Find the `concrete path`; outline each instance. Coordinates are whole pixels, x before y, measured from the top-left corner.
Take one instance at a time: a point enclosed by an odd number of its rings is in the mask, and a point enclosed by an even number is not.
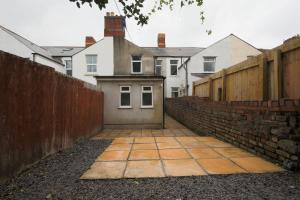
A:
[[[142,129],[136,130],[106,130],[92,139],[113,139],[112,143],[95,161],[90,168],[81,177],[81,179],[110,179],[133,178],[145,178],[183,176],[198,176],[214,174],[256,173],[263,173],[284,171],[280,167],[262,159],[256,156],[213,137],[202,137],[197,135],[168,116],[165,121],[167,129],[161,130],[146,130]]]

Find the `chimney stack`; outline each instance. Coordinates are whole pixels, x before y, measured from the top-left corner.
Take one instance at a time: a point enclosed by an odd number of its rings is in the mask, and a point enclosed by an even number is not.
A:
[[[85,47],[88,47],[96,43],[96,40],[91,36],[86,36],[85,43]]]
[[[159,48],[165,48],[166,47],[165,40],[165,33],[158,33],[157,44]]]
[[[105,17],[105,21],[104,36],[107,37],[113,36],[114,37],[125,37],[125,29],[126,25],[125,18],[122,16],[117,16],[112,12],[107,12]]]

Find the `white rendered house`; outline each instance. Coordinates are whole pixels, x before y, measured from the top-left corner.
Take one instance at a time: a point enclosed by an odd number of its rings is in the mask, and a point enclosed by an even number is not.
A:
[[[2,26],[0,26],[0,50],[11,54],[17,55],[17,56],[30,59],[30,60],[50,67],[55,69],[55,71],[65,74],[65,70],[64,65],[60,60],[56,60],[56,59],[52,57],[51,53],[49,52],[45,49],[39,46],[19,35],[7,29]]]
[[[262,53],[262,52],[243,40],[231,33],[230,35],[219,41],[206,48],[194,55],[185,63],[188,69],[188,73],[187,80],[189,87],[188,95],[192,95],[193,82],[198,80],[206,76],[236,64],[245,60],[249,57],[258,55]],[[185,71],[182,67],[180,70]]]

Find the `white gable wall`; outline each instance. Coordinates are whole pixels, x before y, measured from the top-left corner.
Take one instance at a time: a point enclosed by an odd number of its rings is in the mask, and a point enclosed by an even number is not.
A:
[[[57,71],[63,73],[65,73],[64,67],[58,63],[55,62],[47,58],[41,57],[43,56],[37,55],[33,56],[34,52],[22,43],[6,32],[1,29],[0,30],[0,50],[21,57],[29,59],[36,62],[53,68]]]
[[[36,62],[44,65],[49,66],[55,69],[55,71],[65,74],[66,74],[66,71],[64,65],[57,63],[53,61],[38,54],[35,54],[34,57],[34,61]]]
[[[0,50],[5,52],[19,56],[19,57],[28,58],[32,60],[32,55],[33,51],[20,42],[12,36],[0,28]]]
[[[245,60],[246,60],[248,56],[254,56],[262,53],[252,46],[233,35],[231,35],[216,43],[195,55],[191,57],[189,64],[188,62],[189,75],[188,79],[189,85],[189,95],[192,95],[193,86],[193,82],[202,79],[196,76],[191,75],[191,73],[204,73],[204,58],[202,57],[211,56],[216,57],[215,72],[222,70]]]
[[[74,55],[73,54],[72,61],[73,72],[72,76],[76,78],[80,79],[84,81],[95,85],[97,84],[96,80],[93,76],[99,75],[100,76],[110,76],[114,75],[114,68],[113,47],[113,37],[104,37],[104,38],[93,45]],[[86,59],[86,55],[97,55],[97,72],[95,73],[88,73],[87,70]]]

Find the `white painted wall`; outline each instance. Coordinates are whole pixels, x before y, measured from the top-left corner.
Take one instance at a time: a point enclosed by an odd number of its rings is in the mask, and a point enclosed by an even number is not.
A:
[[[22,43],[6,32],[1,29],[0,30],[0,50],[20,57],[27,58],[33,61],[33,54],[34,52]],[[45,58],[39,55],[35,55],[35,62],[54,68],[57,72],[65,73],[65,71],[63,65],[61,65],[47,58]]]
[[[66,74],[65,68],[64,65],[57,63],[49,59],[37,54],[35,54],[34,59],[35,62],[51,67],[55,69],[55,71],[65,74]]]
[[[188,77],[189,83],[189,95],[192,95],[193,82],[202,78],[190,75],[193,73],[204,73],[204,61],[203,57],[208,56],[216,56],[215,72],[216,72],[234,65],[247,59],[248,56],[255,56],[260,54],[261,52],[249,44],[245,42],[239,38],[233,35],[229,35],[229,36],[212,45],[195,55],[191,57],[191,59],[188,64],[189,73]]]
[[[19,56],[19,57],[28,58],[32,60],[32,55],[33,51],[17,40],[12,36],[0,28],[0,50],[5,52]]]
[[[96,79],[92,76],[110,76],[114,75],[114,71],[113,44],[113,37],[104,37],[104,38],[93,45],[74,55],[73,55],[72,59],[73,73],[73,77],[77,78],[89,83],[96,85],[97,83]],[[97,72],[95,73],[88,73],[87,70],[86,59],[86,55],[97,55],[98,60],[97,61]]]
[[[181,89],[181,90],[185,89],[185,84],[186,86],[185,79],[185,71],[184,69],[180,70],[178,69],[177,74],[178,72],[177,76],[175,76],[171,75],[171,69],[170,60],[178,60],[178,68],[179,68],[183,62],[187,59],[187,57],[183,57],[182,60],[178,57],[174,58],[175,57],[158,57],[157,60],[162,60],[162,75],[166,77],[165,82],[165,97],[169,98],[172,96],[171,92],[171,88],[173,87],[177,87]]]

